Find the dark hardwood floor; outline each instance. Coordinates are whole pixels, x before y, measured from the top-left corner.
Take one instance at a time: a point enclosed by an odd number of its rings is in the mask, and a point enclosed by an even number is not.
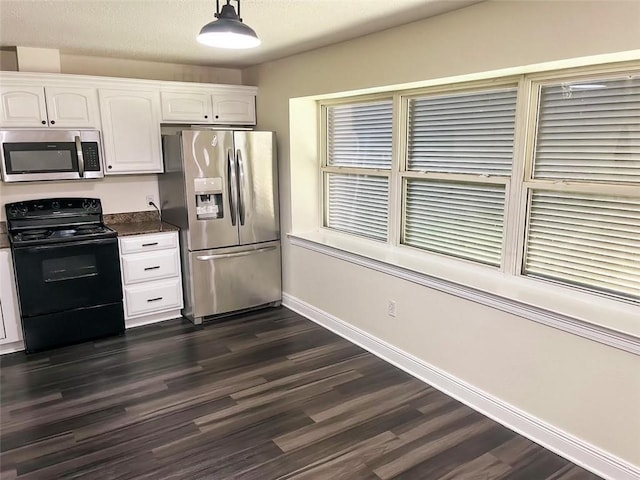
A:
[[[591,480],[599,478],[546,450],[287,309],[265,310],[198,327],[180,319],[130,330],[123,336],[27,356],[23,352],[0,357],[1,385],[0,475],[2,479],[257,479],[338,479]]]

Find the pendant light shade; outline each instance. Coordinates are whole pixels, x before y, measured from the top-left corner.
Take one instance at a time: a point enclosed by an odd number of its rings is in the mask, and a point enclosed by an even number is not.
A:
[[[251,28],[243,23],[240,17],[240,0],[235,0],[238,4],[238,14],[230,3],[232,0],[228,0],[220,11],[219,0],[216,0],[216,7],[215,20],[205,25],[201,30],[197,38],[198,42],[213,47],[233,49],[244,49],[256,47],[261,43],[255,31]]]

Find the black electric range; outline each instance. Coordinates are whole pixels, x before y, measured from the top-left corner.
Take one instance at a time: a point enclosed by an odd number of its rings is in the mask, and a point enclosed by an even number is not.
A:
[[[10,203],[5,206],[9,238],[12,250],[25,344],[27,353],[117,334],[124,333],[124,318],[117,233],[104,224],[100,199],[92,198],[54,198]]]

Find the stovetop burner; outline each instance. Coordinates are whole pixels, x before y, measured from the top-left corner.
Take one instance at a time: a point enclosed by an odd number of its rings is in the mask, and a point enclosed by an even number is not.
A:
[[[50,199],[31,200],[6,204],[7,223],[11,242],[14,247],[25,247],[60,242],[76,242],[88,240],[116,237],[117,233],[103,224],[102,207],[99,199],[91,198],[54,198]]]
[[[35,230],[35,229],[23,233],[21,234],[21,238],[25,240],[33,240],[42,239],[46,238],[47,234],[47,230],[43,229],[39,229]]]
[[[17,245],[36,242],[41,243],[46,243],[58,241],[63,241],[72,239],[77,240],[102,237],[115,236],[115,232],[111,229],[103,225],[94,225],[62,226],[56,228],[42,229],[30,229],[12,233],[11,238],[14,244]]]

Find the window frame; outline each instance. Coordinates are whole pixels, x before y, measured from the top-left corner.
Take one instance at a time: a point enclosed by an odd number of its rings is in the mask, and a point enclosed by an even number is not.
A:
[[[503,273],[506,282],[510,277],[522,284],[543,289],[552,286],[561,288],[567,295],[585,298],[601,297],[610,302],[634,308],[640,306],[640,299],[621,297],[613,294],[558,281],[525,275],[523,269],[525,254],[529,198],[533,190],[553,190],[564,192],[612,194],[610,185],[588,184],[583,181],[566,181],[561,184],[552,180],[532,179],[533,153],[537,131],[537,121],[541,84],[558,84],[564,81],[588,81],[640,73],[640,61],[633,60],[623,62],[558,69],[514,75],[496,76],[474,81],[445,79],[429,87],[380,90],[376,94],[347,96],[316,100],[319,114],[318,143],[320,162],[320,200],[318,204],[320,224],[317,232],[328,234],[328,238],[353,238],[357,236],[325,227],[325,174],[331,167],[326,166],[326,123],[325,106],[354,103],[360,101],[394,98],[392,144],[392,169],[377,173],[383,175],[388,174],[389,189],[388,237],[386,242],[359,237],[365,250],[367,241],[373,241],[377,245],[387,246],[400,255],[429,263],[430,259],[442,266],[450,264],[453,271],[466,265],[483,277],[482,270]],[[403,202],[407,179],[423,177],[430,180],[439,177],[455,180],[470,179],[474,174],[446,174],[409,172],[407,168],[408,126],[408,98],[433,94],[454,94],[460,91],[497,88],[516,85],[517,93],[512,171],[510,177],[497,176],[481,177],[488,183],[501,183],[505,185],[505,203],[503,237],[500,268],[475,261],[409,246],[401,243],[406,213]],[[638,198],[638,183],[617,186],[615,195]],[[435,278],[447,279],[436,274]]]
[[[517,244],[514,275],[535,281],[583,292],[592,295],[640,305],[640,298],[636,299],[558,280],[528,275],[524,273],[529,233],[529,205],[534,191],[610,195],[628,198],[640,198],[640,182],[622,184],[602,181],[570,180],[534,179],[535,150],[538,132],[540,109],[540,99],[542,87],[567,82],[576,82],[606,80],[629,74],[640,75],[640,65],[635,64],[610,65],[602,67],[582,67],[526,75],[526,82],[529,102],[527,108],[527,122],[524,134],[526,138],[524,147],[523,176],[520,185],[520,200],[515,206],[520,213],[516,238]]]
[[[519,157],[518,148],[518,127],[524,105],[521,100],[520,90],[523,79],[523,75],[518,75],[450,85],[441,85],[404,92],[398,92],[401,104],[400,116],[403,120],[402,129],[397,132],[400,142],[399,155],[398,188],[401,197],[397,231],[396,245],[401,248],[430,255],[442,256],[454,260],[466,262],[505,272],[510,271],[512,262],[506,262],[506,253],[512,250],[512,246],[508,242],[511,237],[509,221],[510,204],[515,166]],[[512,166],[510,175],[493,175],[426,172],[418,172],[410,171],[408,167],[409,119],[409,103],[411,99],[428,96],[464,94],[486,90],[497,90],[507,88],[516,88],[516,104]],[[499,267],[468,259],[423,249],[402,243],[402,236],[406,223],[406,212],[405,203],[407,183],[409,179],[437,180],[454,183],[491,184],[503,185],[505,190],[504,201],[502,243]]]
[[[366,95],[355,97],[348,97],[319,103],[320,134],[319,139],[320,164],[319,191],[321,196],[318,215],[321,223],[319,229],[343,235],[354,236],[375,242],[388,243],[392,233],[392,216],[395,207],[390,199],[394,198],[392,173],[396,170],[396,161],[395,148],[396,140],[395,129],[397,113],[395,94],[384,93],[376,95]],[[392,161],[389,169],[380,169],[365,167],[332,166],[328,164],[328,107],[340,106],[381,101],[392,100]],[[328,226],[328,174],[359,175],[367,175],[387,178],[389,196],[388,201],[387,224],[387,237],[385,241],[332,228]]]

